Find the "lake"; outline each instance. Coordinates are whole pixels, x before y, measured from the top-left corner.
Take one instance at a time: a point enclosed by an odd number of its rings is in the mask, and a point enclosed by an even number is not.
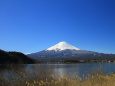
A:
[[[79,77],[80,76],[81,77],[83,75],[88,74],[92,72],[97,72],[98,73],[103,72],[103,74],[109,74],[115,72],[115,63],[80,63],[76,64],[33,64],[36,65],[40,68],[40,66],[44,66],[42,67],[43,69],[41,70],[46,70],[47,71],[51,69],[53,74],[56,76],[57,76],[57,75],[62,77],[65,76],[67,76],[70,72],[72,74],[73,73],[77,73]],[[28,67],[30,67],[34,65],[32,64],[33,65],[28,65]]]
[[[52,75],[52,74],[56,77],[62,77],[66,76],[69,77],[73,77],[77,75],[77,76],[81,77],[92,74],[97,73],[105,74],[109,74],[115,72],[115,63],[78,63],[74,64],[31,64],[20,66],[16,66],[16,68],[12,69],[8,68],[10,69],[6,69],[6,68],[2,70],[1,68],[0,70],[0,74],[5,77],[7,77],[10,81],[12,77],[13,78],[16,79],[18,75],[19,76],[20,75],[21,76],[23,75],[24,77],[34,79],[32,78],[38,77],[47,78],[47,77]],[[38,78],[40,79],[42,78]]]

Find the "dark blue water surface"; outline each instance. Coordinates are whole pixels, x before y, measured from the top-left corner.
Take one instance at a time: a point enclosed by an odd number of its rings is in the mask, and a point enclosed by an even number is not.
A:
[[[57,77],[65,77],[63,76],[69,77],[73,77],[77,75],[77,76],[81,77],[95,73],[104,74],[110,74],[115,72],[115,63],[77,63],[75,64],[29,64],[25,65],[22,67],[19,66],[19,68],[12,70],[14,69],[9,70],[11,69],[5,69],[1,70],[3,69],[0,70],[0,74],[6,76],[4,77],[9,77],[7,78],[11,79],[11,74],[14,78],[17,77],[19,75],[24,74],[24,76],[28,77],[28,76],[32,77],[36,77],[38,74],[41,78],[41,76],[44,77],[49,75],[50,77],[52,74],[55,75]]]
[[[52,73],[56,76],[62,76],[60,77],[67,76],[71,76],[69,75],[73,76],[71,75],[75,73],[79,76],[82,77],[83,75],[87,75],[93,73],[100,73],[107,74],[114,73],[115,71],[115,63],[80,63],[76,64],[33,64],[35,65],[31,64],[33,65],[28,65],[28,68],[29,66],[31,70],[31,66],[35,66],[36,65],[39,69],[40,71],[42,68],[42,71],[46,71],[46,72],[50,71],[50,73]]]

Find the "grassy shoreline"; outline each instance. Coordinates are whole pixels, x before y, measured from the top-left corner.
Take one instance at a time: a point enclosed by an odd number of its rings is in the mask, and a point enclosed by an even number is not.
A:
[[[51,81],[47,81],[46,79],[46,81],[42,81],[42,80],[38,82],[39,81],[34,81],[30,83],[31,82],[26,82],[26,86],[115,86],[115,81],[114,83],[115,79],[115,73],[111,74],[103,75],[97,75],[89,77],[87,77],[87,80],[83,81],[82,82],[82,78],[78,77],[80,78],[75,79],[71,79],[66,77],[62,78],[58,78],[57,80],[53,79]],[[54,78],[54,76],[51,77]]]
[[[0,73],[0,86],[115,86],[115,73],[104,75],[103,74],[103,69],[98,69],[100,68],[92,70],[87,74],[87,75],[82,78],[77,75],[77,73],[73,74],[75,73],[71,74],[75,76],[76,77],[71,77],[71,78],[66,76],[64,77],[60,77],[56,78],[56,77],[51,71],[52,69],[49,70],[49,69],[44,70],[43,68],[44,66],[39,67],[39,68],[36,66],[32,66],[33,69],[31,69],[36,71],[31,71],[30,69],[27,73],[26,70],[27,70],[23,64],[16,66],[11,65],[9,66],[7,72],[6,70],[8,78],[4,76],[4,75]],[[41,71],[38,71],[39,70]]]

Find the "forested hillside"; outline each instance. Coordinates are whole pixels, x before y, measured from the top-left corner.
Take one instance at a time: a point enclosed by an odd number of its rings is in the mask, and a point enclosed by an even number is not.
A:
[[[9,64],[10,63],[17,64],[21,63],[26,64],[30,64],[35,63],[35,60],[31,58],[30,58],[22,53],[18,52],[8,52],[1,50],[0,51],[0,64]]]

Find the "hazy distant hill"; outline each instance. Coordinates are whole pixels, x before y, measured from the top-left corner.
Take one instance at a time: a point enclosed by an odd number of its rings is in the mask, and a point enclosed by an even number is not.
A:
[[[24,63],[28,63],[26,64],[30,63],[34,63],[35,61],[35,60],[30,58],[22,53],[18,52],[8,52],[1,50],[0,51],[0,64],[15,63],[13,64]]]

